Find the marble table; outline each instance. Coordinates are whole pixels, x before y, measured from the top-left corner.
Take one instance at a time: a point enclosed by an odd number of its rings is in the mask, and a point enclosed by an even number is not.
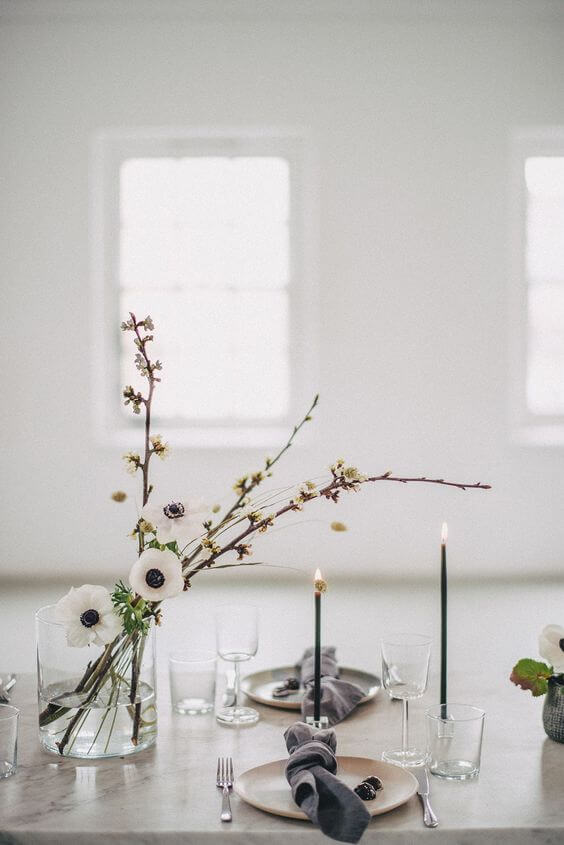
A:
[[[33,676],[21,676],[12,702],[21,709],[18,774],[0,783],[0,843],[55,845],[98,845],[102,843],[148,845],[155,843],[201,845],[225,841],[233,845],[282,845],[329,842],[312,824],[270,816],[232,797],[233,819],[231,826],[219,822],[220,794],[214,785],[217,755],[233,755],[236,773],[285,755],[281,732],[293,718],[288,712],[259,706],[261,721],[255,726],[238,730],[218,726],[212,716],[188,717],[171,713],[165,682],[159,690],[160,732],[157,746],[126,758],[95,761],[64,760],[41,751],[37,739]],[[458,784],[431,778],[432,801],[441,823],[435,831],[424,828],[418,799],[372,821],[362,841],[392,845],[410,845],[420,839],[436,843],[516,845],[564,842],[564,747],[546,738],[541,725],[541,703],[515,689],[503,679],[487,685],[476,677],[456,676],[457,697],[485,706],[487,717],[481,775],[473,781]],[[385,746],[399,737],[400,705],[381,693],[337,728],[339,749],[342,754],[378,757]],[[412,722],[420,734],[425,700],[412,704]]]

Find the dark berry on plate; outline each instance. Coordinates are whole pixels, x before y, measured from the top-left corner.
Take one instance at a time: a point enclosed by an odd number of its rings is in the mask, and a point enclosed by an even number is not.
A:
[[[285,683],[286,687],[290,690],[298,690],[300,687],[300,682],[298,678],[292,677],[290,677],[285,680]]]
[[[368,782],[364,782],[355,787],[354,792],[364,801],[368,801],[373,800],[376,796],[376,791]]]
[[[273,698],[282,698],[286,697],[290,694],[290,690],[285,686],[280,686],[273,689],[272,694]]]
[[[381,781],[378,777],[374,776],[369,776],[371,777],[365,778],[363,782],[369,784],[377,791],[382,789],[383,785]]]

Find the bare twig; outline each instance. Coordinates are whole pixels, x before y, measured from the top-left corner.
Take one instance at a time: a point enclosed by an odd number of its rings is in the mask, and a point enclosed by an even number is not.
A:
[[[71,719],[61,740],[56,743],[60,754],[64,755],[64,750],[68,742],[77,723],[84,714],[85,711],[89,709],[88,705],[95,699],[100,689],[106,681],[106,671],[109,667],[112,661],[112,644],[109,644],[104,651],[97,673],[98,677],[87,697],[80,707]]]
[[[272,468],[292,445],[293,441],[305,423],[311,420],[311,415],[318,403],[320,394],[316,394],[310,407],[300,422],[294,426],[293,430],[287,442],[279,451],[274,458],[266,458],[263,469],[255,473],[251,474],[250,479],[247,478],[241,479],[241,492],[235,502],[222,518],[216,527],[212,529],[213,533],[211,536],[228,521],[235,512],[240,509],[247,498],[265,478],[265,473],[271,473]]]
[[[144,407],[145,420],[144,425],[144,457],[140,466],[142,470],[143,484],[143,507],[147,504],[152,488],[149,482],[149,466],[151,457],[155,450],[151,446],[151,417],[152,403],[155,385],[161,379],[155,376],[155,371],[160,370],[161,366],[160,361],[152,362],[147,353],[146,345],[153,339],[152,334],[141,335],[140,327],[152,329],[152,323],[149,318],[138,322],[135,313],[129,312],[136,338],[135,343],[138,350],[136,357],[138,369],[148,380],[148,396],[141,399]],[[134,745],[138,744],[141,709],[141,703],[136,701],[138,685],[144,649],[144,641],[142,637],[138,643],[133,642],[130,695],[130,700],[134,708],[134,715],[131,741]],[[144,535],[139,521],[137,526],[138,536],[138,552],[140,556],[144,549]]]
[[[349,491],[358,490],[362,484],[371,482],[386,481],[392,481],[406,484],[414,482],[420,482],[458,488],[462,490],[470,489],[491,490],[491,485],[480,483],[452,482],[441,479],[433,479],[425,477],[405,477],[393,476],[389,470],[381,475],[349,479],[342,475],[334,476],[328,484],[311,495],[305,496],[301,505],[292,500],[268,516],[256,522],[252,521],[248,527],[231,540],[218,551],[185,572],[185,583],[189,582],[197,572],[214,565],[215,560],[227,552],[235,550],[242,542],[261,529],[265,531],[274,521],[286,513],[293,511],[300,510],[303,504],[321,497],[337,502],[340,495],[343,491]],[[183,559],[183,564],[188,566],[192,563],[193,559]]]
[[[138,350],[144,361],[145,367],[145,372],[149,387],[147,397],[142,399],[144,406],[145,414],[144,435],[144,457],[143,461],[140,465],[142,470],[143,480],[143,506],[146,505],[151,491],[149,483],[149,464],[151,456],[153,453],[150,442],[151,410],[153,395],[156,382],[161,380],[154,376],[155,366],[148,356],[146,349],[146,344],[152,339],[152,335],[142,336],[139,330],[139,326],[144,326],[145,321],[138,322],[133,312],[129,313],[134,326],[134,330],[137,341],[136,345]]]
[[[296,436],[304,425],[312,419],[311,415],[319,401],[319,394],[316,394],[308,410],[300,422],[295,425],[286,443],[273,458],[266,458],[263,469],[244,477],[239,480],[239,495],[234,503],[225,513],[216,526],[211,527],[206,536],[210,539],[237,524],[243,518],[237,513],[248,500],[249,495],[261,484],[264,479],[272,474],[272,468],[292,445]],[[183,558],[183,564],[189,564],[195,560],[202,551],[202,546],[199,544]]]
[[[464,483],[452,482],[441,479],[433,479],[425,477],[403,477],[393,476],[389,471],[379,476],[369,477],[365,480],[370,482],[379,481],[391,481],[403,483],[408,483],[421,482],[446,486],[454,487],[464,491],[468,489],[476,489],[487,490],[491,489],[491,485],[479,482],[475,483]]]

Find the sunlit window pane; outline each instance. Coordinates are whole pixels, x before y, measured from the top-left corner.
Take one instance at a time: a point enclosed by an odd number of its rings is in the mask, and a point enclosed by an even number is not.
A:
[[[529,307],[528,367],[527,382],[527,393],[529,409],[534,413],[551,415],[564,413],[564,284],[541,284],[530,287],[528,299]]]
[[[177,158],[139,158],[125,161],[120,172],[120,255],[119,268],[121,313],[150,314],[161,329],[154,351],[165,363],[166,376],[159,390],[158,416],[167,421],[223,422],[258,419],[273,420],[287,414],[290,394],[289,349],[289,258],[290,173],[287,160],[274,157],[193,157]],[[122,377],[126,383],[137,383],[129,346],[123,342],[121,361]]]
[[[529,157],[524,165],[527,190],[526,259],[528,291],[527,405],[534,414],[557,415],[564,413],[564,157]]]
[[[527,159],[525,167],[527,190],[527,270],[531,282],[554,280],[564,281],[564,157],[535,157]]]

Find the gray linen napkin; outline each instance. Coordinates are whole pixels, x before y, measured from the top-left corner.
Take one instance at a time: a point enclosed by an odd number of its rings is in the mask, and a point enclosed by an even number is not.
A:
[[[291,787],[294,800],[314,824],[318,824],[324,834],[336,840],[349,843],[357,843],[363,835],[371,817],[363,802],[353,791],[335,776],[337,769],[335,731],[330,729],[317,731],[302,722],[296,722],[286,730],[284,736],[290,756],[286,769],[286,777]]]
[[[330,725],[336,725],[352,712],[365,695],[364,691],[356,685],[339,679],[339,671],[336,659],[336,648],[331,646],[321,648],[321,714],[327,717]],[[301,680],[306,690],[302,702],[301,710],[303,718],[313,715],[314,707],[314,648],[308,648],[304,653],[301,660],[296,666],[301,675]]]

